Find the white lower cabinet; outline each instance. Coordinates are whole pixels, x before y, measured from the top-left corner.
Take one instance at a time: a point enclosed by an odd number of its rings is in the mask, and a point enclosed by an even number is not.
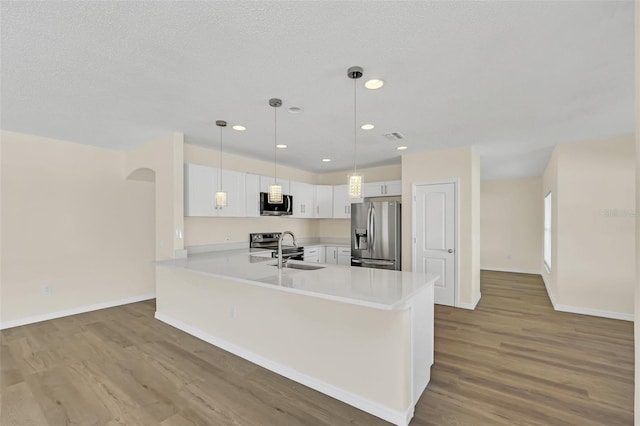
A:
[[[346,247],[338,247],[337,250],[338,264],[343,265],[351,265],[351,249]]]
[[[321,247],[317,246],[311,246],[309,247],[305,247],[304,250],[304,261],[306,262],[317,263],[321,263],[320,260],[320,255]]]
[[[348,247],[326,246],[326,259],[324,263],[331,264],[351,265],[351,249]]]
[[[326,258],[325,263],[330,264],[337,264],[338,260],[337,255],[337,247],[333,246],[327,246],[326,249]]]

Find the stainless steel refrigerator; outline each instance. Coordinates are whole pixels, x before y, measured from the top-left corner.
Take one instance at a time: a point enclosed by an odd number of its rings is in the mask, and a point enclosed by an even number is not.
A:
[[[355,203],[351,205],[351,252],[352,256],[351,265],[364,267],[397,270],[401,270],[401,203],[394,201],[366,201],[362,203]]]

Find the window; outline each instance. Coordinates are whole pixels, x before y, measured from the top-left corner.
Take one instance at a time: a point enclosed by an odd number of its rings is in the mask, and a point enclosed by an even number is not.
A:
[[[544,262],[546,267],[549,272],[551,271],[551,237],[552,215],[552,196],[551,192],[545,196],[544,203]]]

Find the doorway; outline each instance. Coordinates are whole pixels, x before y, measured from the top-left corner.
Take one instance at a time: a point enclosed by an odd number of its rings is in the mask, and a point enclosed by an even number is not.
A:
[[[434,283],[434,303],[456,307],[457,301],[457,290],[458,239],[457,235],[458,209],[457,196],[458,184],[456,180],[413,185],[413,252],[412,267],[413,271],[438,275],[439,279]]]

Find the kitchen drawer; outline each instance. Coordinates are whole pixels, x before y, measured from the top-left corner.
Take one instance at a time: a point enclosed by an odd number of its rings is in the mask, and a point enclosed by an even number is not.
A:
[[[351,248],[349,247],[338,247],[338,256],[348,255],[349,257],[351,254]]]

